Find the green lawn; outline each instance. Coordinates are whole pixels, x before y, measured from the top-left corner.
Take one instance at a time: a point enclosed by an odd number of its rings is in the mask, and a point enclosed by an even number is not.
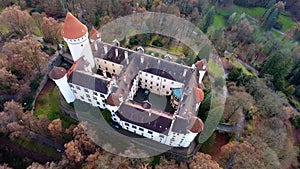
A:
[[[216,29],[223,28],[221,27],[226,27],[226,23],[225,18],[221,15],[216,14],[214,18],[213,28],[214,27]]]
[[[231,14],[235,12],[234,8],[227,9],[219,8],[216,13],[218,15],[220,15],[224,17],[225,18],[229,18]]]
[[[250,72],[246,67],[236,60],[234,59],[232,59],[232,61],[235,67],[237,68],[241,68],[244,74],[247,75],[254,76],[258,76],[255,74]]]
[[[173,45],[171,46],[167,49],[166,50],[171,53],[175,55],[182,55],[184,50],[183,47],[184,46],[177,46]]]
[[[48,120],[53,120],[59,118],[63,121],[62,122],[63,127],[68,128],[71,124],[75,124],[76,122],[77,121],[73,119],[67,115],[63,114],[60,110],[59,105],[59,92],[57,88],[55,86],[54,82],[47,82],[50,84],[46,84],[44,88],[38,97],[36,101],[36,104],[34,114],[35,114],[37,118],[41,118],[42,116],[46,116],[50,119]]]
[[[213,61],[211,60],[213,59],[209,59],[208,64],[208,66],[209,70],[208,70],[215,78],[220,77],[222,77],[224,73],[224,71],[223,67],[222,67]]]
[[[1,31],[4,35],[5,34],[9,33],[9,27],[5,24],[0,24],[0,33]]]
[[[234,7],[235,7],[249,15],[257,19],[260,19],[262,17],[266,10],[265,8],[259,7],[247,8],[235,5]]]
[[[253,17],[257,19],[260,19],[262,17],[266,10],[265,8],[259,7],[247,8],[235,5],[234,7],[240,10]],[[284,32],[289,29],[295,26],[295,21],[293,21],[291,17],[287,16],[287,14],[285,13],[279,15],[278,21],[283,24],[281,31]]]
[[[283,32],[287,31],[287,30],[292,28],[296,25],[295,21],[294,21],[289,17],[281,14],[278,19],[278,21],[282,23],[283,25],[282,29],[280,30]]]
[[[33,35],[34,34],[37,36],[42,36],[42,33],[40,29],[36,27],[33,31]]]

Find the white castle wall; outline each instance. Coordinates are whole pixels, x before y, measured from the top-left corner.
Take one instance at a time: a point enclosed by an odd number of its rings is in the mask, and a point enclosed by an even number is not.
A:
[[[182,88],[183,86],[183,84],[179,82],[158,76],[147,72],[141,71],[140,70],[139,75],[142,89],[143,88],[145,88],[149,90],[153,93],[160,95],[171,95],[173,87],[174,88]]]
[[[86,102],[90,104],[95,107],[99,107],[103,109],[107,108],[106,107],[105,99],[108,97],[108,94],[105,94],[92,90],[83,87],[72,83],[70,83],[71,89],[72,89],[74,94],[76,98],[77,99],[82,100],[80,101]]]
[[[88,31],[85,35],[77,39],[70,39],[64,38],[64,39],[67,43],[71,53],[73,60],[76,61],[82,57],[85,56],[85,57],[90,64],[92,68],[95,66],[94,58],[92,52],[88,37]]]
[[[121,72],[123,68],[123,65],[119,64],[109,61],[99,58],[95,58],[95,60],[97,68],[100,68],[101,70],[105,70],[110,73],[113,74],[119,75]]]
[[[72,90],[71,89],[67,81],[67,76],[65,75],[60,79],[56,79],[58,80],[53,79],[54,83],[55,82],[58,87],[60,91],[64,97],[67,103],[70,103],[74,101],[75,99],[75,97]]]
[[[138,88],[139,80],[139,75],[137,75],[133,82],[133,84],[129,93],[128,98],[129,100],[133,100],[133,98],[139,87]]]

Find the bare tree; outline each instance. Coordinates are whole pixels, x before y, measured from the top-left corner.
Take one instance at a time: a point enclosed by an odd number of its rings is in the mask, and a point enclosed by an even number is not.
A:
[[[3,10],[0,16],[0,22],[5,24],[9,27],[10,31],[14,32],[22,36],[24,36],[28,34],[31,34],[33,30],[33,21],[31,17],[27,11],[22,11],[19,6],[11,6],[13,7],[8,7]]]

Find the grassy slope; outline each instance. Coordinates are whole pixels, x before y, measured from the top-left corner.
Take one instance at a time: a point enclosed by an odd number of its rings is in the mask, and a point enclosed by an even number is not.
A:
[[[257,19],[260,19],[263,15],[265,13],[266,9],[261,7],[247,8],[235,5],[235,7],[236,7],[240,10],[253,17]]]
[[[46,116],[50,119],[48,120],[53,120],[59,118],[63,121],[62,122],[63,127],[67,128],[72,124],[76,123],[76,121],[68,116],[64,114],[60,111],[59,104],[59,93],[57,88],[56,88],[54,83],[51,83],[46,89],[44,88],[37,100],[34,114],[35,114],[37,118],[41,118],[42,116]]]

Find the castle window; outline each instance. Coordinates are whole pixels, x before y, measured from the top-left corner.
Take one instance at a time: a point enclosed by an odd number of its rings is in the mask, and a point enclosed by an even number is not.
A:
[[[150,84],[152,85],[153,83],[151,80]]]
[[[97,100],[97,98],[95,97],[92,98],[95,100]]]
[[[81,95],[81,99],[84,100],[84,97],[82,96]]]
[[[114,66],[114,64],[111,65]]]
[[[159,86],[158,82],[157,85],[158,86]]]
[[[100,97],[104,98],[106,97],[102,94],[100,94]]]
[[[160,138],[164,138],[164,136],[163,135],[159,135]]]
[[[69,84],[71,88],[75,87],[71,84]]]
[[[132,125],[132,128],[136,129],[138,128],[134,125]]]
[[[78,86],[76,86],[76,89],[80,90],[82,89]]]
[[[165,85],[161,86],[164,88],[165,88]]]
[[[145,78],[145,83],[147,83],[147,80]]]
[[[161,78],[157,77],[157,81],[158,80]]]
[[[93,94],[97,96],[98,95],[97,92],[93,92]]]
[[[77,93],[77,91],[75,90],[72,91],[75,93]]]
[[[87,93],[86,96],[87,98],[91,98],[90,97]]]
[[[166,94],[169,94],[169,91],[167,91]]]
[[[174,84],[173,80],[171,83],[172,84]]]
[[[140,131],[144,131],[144,129],[143,128],[139,128]]]
[[[164,79],[164,82],[166,82],[166,79]]]
[[[83,90],[86,92],[88,92],[88,90],[86,89]]]
[[[153,134],[153,132],[152,131],[148,131],[149,134]]]
[[[97,101],[96,103],[99,105],[100,105],[100,102]]]
[[[89,102],[91,102],[91,99],[88,99]]]
[[[115,73],[115,69],[113,69],[113,73]]]
[[[129,124],[127,123],[123,123],[126,125],[124,126],[129,126]]]

